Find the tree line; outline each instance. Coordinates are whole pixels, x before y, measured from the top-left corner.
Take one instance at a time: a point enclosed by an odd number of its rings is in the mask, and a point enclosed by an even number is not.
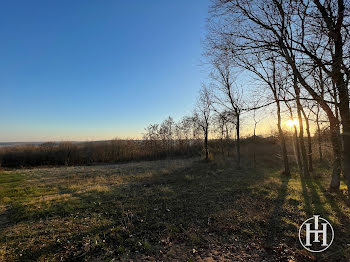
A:
[[[338,191],[340,186],[340,175],[344,176],[347,187],[350,188],[350,117],[348,84],[350,75],[349,52],[349,2],[341,0],[296,0],[292,1],[272,0],[254,0],[250,1],[232,0],[213,0],[209,11],[208,30],[204,54],[212,72],[210,76],[212,81],[201,89],[197,107],[198,123],[203,129],[204,141],[207,141],[209,119],[214,116],[223,123],[228,122],[235,126],[237,146],[237,165],[240,166],[240,128],[242,115],[253,115],[256,127],[255,111],[274,106],[277,122],[276,124],[285,174],[290,175],[290,161],[286,141],[286,133],[283,127],[286,117],[292,121],[293,145],[297,164],[303,176],[309,177],[314,168],[314,142],[318,143],[319,160],[323,161],[321,125],[325,123],[328,127],[333,156],[332,163],[332,177],[330,187],[331,191]],[[254,99],[249,98],[242,92],[247,90],[246,86],[239,86],[238,77],[243,74],[253,80],[255,93],[268,94]],[[310,130],[314,125],[316,130],[314,138]]]

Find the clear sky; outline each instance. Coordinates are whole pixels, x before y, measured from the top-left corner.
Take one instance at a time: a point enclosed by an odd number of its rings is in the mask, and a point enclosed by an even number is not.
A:
[[[1,94],[0,113],[0,141],[92,140],[107,139],[118,137],[137,137],[143,132],[143,128],[151,123],[160,122],[169,115],[177,119],[191,112],[201,82],[206,74],[201,66],[202,41],[205,37],[209,0],[107,0],[101,1],[41,0],[2,1],[0,12],[0,90]]]

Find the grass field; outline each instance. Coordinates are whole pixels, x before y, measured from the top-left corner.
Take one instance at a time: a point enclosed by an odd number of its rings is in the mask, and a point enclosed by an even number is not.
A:
[[[336,194],[327,193],[329,175],[326,169],[318,169],[310,179],[301,178],[296,171],[290,178],[282,176],[279,170],[268,167],[255,169],[245,168],[238,170],[228,161],[213,162],[208,163],[194,159],[190,160],[168,160],[100,166],[47,168],[5,171],[0,171],[0,261],[117,261],[122,260],[151,261],[155,260],[200,261],[308,261],[312,260],[329,261],[350,261],[350,209],[346,204],[344,193]],[[299,225],[314,214],[318,214],[330,221],[335,229],[335,241],[328,250],[320,254],[314,254],[302,249],[297,237]]]

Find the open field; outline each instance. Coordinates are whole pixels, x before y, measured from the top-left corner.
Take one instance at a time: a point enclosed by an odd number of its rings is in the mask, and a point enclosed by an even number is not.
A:
[[[107,261],[128,260],[229,261],[308,261],[312,260],[329,261],[346,261],[350,259],[350,208],[346,206],[344,194],[331,194],[326,191],[330,179],[326,170],[319,168],[310,179],[301,178],[295,171],[290,179],[280,174],[279,170],[271,168],[247,169],[238,170],[230,164],[233,160],[207,163],[196,159],[183,160],[168,160],[99,166],[28,169],[0,172],[0,261]],[[304,250],[299,243],[297,236],[299,225],[314,214],[319,214],[331,222],[335,231],[335,240],[331,247],[321,254],[313,254]]]

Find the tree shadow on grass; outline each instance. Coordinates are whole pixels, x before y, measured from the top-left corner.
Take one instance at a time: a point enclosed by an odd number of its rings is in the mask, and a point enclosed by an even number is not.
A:
[[[281,237],[281,224],[284,212],[283,210],[283,206],[286,200],[286,199],[288,192],[288,185],[290,178],[290,176],[286,176],[282,173],[280,176],[281,183],[282,181],[280,188],[278,192],[278,195],[275,201],[275,205],[272,212],[269,222],[268,221],[267,232],[268,232],[265,244],[265,246],[267,250],[271,250],[275,243],[277,236]]]
[[[300,177],[302,189],[302,195],[304,200],[305,212],[307,216],[307,217],[311,217],[313,213],[313,209],[311,199],[309,195],[309,194],[305,177],[301,174]]]
[[[338,197],[340,195],[335,194],[331,194],[324,186],[319,179],[315,179],[315,183],[316,185],[323,194],[324,194],[325,200],[329,205],[332,210],[336,213],[343,225],[344,224],[350,224],[349,222],[350,222],[348,217],[344,212],[339,206]]]
[[[343,211],[339,208],[338,203],[334,200],[332,195],[328,194],[326,190],[319,179],[311,177],[307,178],[301,175],[302,193],[304,199],[305,205],[305,211],[308,219],[314,215],[319,215],[327,220],[332,224],[335,234],[334,242],[332,244],[327,250],[321,253],[314,253],[315,259],[319,261],[347,261],[345,254],[347,250],[347,243],[349,243],[349,237],[350,229],[348,225],[348,218]],[[346,227],[345,229],[342,224],[336,223],[331,216],[333,212],[339,221],[345,222]],[[323,197],[321,200],[321,193]],[[326,206],[327,203],[329,207]]]
[[[55,255],[55,261],[61,261],[59,253],[63,254],[64,260],[62,261],[86,261],[85,256],[88,252],[92,253],[94,252],[98,252],[102,253],[101,247],[102,239],[99,238],[94,238],[93,241],[82,242],[83,238],[90,237],[92,241],[93,236],[98,236],[101,232],[105,232],[111,227],[105,226],[99,226],[92,229],[85,234],[78,232],[69,238],[69,242],[65,242],[64,235],[60,241],[53,241],[49,244],[44,247],[35,246],[30,249],[24,250],[20,255],[17,261],[44,261],[43,256],[48,255]],[[73,246],[75,247],[64,257],[65,252],[69,249],[69,243],[78,243],[78,244]],[[95,242],[98,239],[99,243]],[[89,244],[89,246],[86,245]]]
[[[318,191],[316,188],[313,178],[309,177],[306,178],[303,174],[300,175],[302,187],[302,192],[305,203],[305,211],[308,218],[311,217],[316,214],[319,215],[324,218],[329,219],[329,215],[325,208],[324,207],[322,202]]]
[[[331,257],[337,257],[345,259],[345,255],[349,255],[349,248],[348,243],[350,243],[350,224],[349,218],[339,206],[338,199],[340,195],[329,193],[327,189],[323,186],[320,180],[315,179],[315,183],[324,196],[325,200],[336,215],[339,222],[337,223],[333,223],[331,222],[334,229],[335,239],[333,243],[329,253],[322,259],[326,260]]]
[[[237,223],[235,214],[239,214],[250,208],[255,203],[249,203],[249,197],[254,196],[251,188],[265,180],[265,171],[237,170],[230,168],[221,171],[215,164],[196,163],[191,167],[179,169],[169,173],[156,173],[149,177],[143,177],[125,186],[112,185],[107,192],[92,191],[81,193],[70,192],[75,199],[58,203],[45,212],[31,215],[25,213],[25,210],[12,210],[23,214],[17,222],[36,221],[50,219],[46,216],[55,217],[77,216],[82,217],[96,214],[102,219],[107,219],[113,221],[113,226],[120,228],[118,232],[113,233],[111,228],[102,228],[98,231],[92,230],[87,234],[83,235],[78,232],[72,232],[71,236],[66,236],[67,240],[76,243],[77,248],[84,249],[81,243],[86,236],[95,234],[106,235],[106,241],[104,245],[109,245],[108,249],[112,252],[112,257],[128,252],[135,255],[145,251],[148,241],[152,247],[150,252],[156,257],[163,248],[163,241],[169,245],[173,242],[190,246],[189,250],[200,248],[209,252],[210,248],[209,232],[214,229],[212,225],[216,226],[227,219],[228,212],[232,211],[233,215],[226,228],[220,231],[215,231],[217,244],[223,246],[232,244],[230,239],[235,235],[241,236],[244,229],[251,226],[259,226],[257,218],[253,217],[242,218],[246,223],[241,225]],[[286,197],[289,178],[281,177],[282,183],[270,223],[273,241],[279,232],[278,225],[281,219],[281,209]],[[34,261],[49,252],[64,251],[62,245],[54,243],[52,247],[41,249],[37,247],[24,251],[25,256]],[[98,247],[82,254],[82,259],[91,256],[103,255],[106,249]],[[72,257],[71,251],[67,250],[67,259]],[[241,239],[249,243],[251,239]],[[224,218],[217,217],[222,213]],[[67,205],[72,208],[65,209]],[[262,202],[261,198],[256,200]]]

